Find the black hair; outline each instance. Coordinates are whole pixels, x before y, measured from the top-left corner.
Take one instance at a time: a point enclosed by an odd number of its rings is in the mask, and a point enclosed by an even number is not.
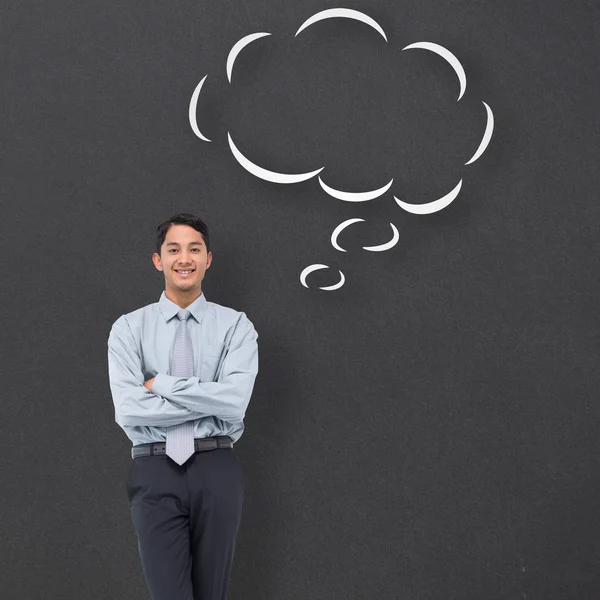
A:
[[[187,225],[199,232],[202,236],[206,247],[207,253],[210,251],[210,244],[208,227],[204,221],[194,215],[187,213],[180,213],[173,216],[157,227],[156,252],[160,255],[162,246],[165,240],[168,231],[172,225],[177,224]]]

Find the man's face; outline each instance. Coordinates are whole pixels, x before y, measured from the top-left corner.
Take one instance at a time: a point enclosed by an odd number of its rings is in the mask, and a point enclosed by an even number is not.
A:
[[[203,278],[212,261],[212,251],[208,253],[201,233],[187,225],[175,224],[169,228],[162,246],[160,256],[155,252],[152,256],[153,262],[158,270],[164,271],[167,291],[172,290],[176,292],[200,292]],[[181,271],[192,271],[187,274]]]

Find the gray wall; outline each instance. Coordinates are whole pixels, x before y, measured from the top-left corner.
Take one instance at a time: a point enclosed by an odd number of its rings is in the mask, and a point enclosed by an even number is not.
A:
[[[130,443],[115,422],[107,375],[106,342],[110,326],[120,315],[157,300],[165,283],[150,261],[156,225],[178,211],[191,211],[205,218],[212,230],[214,259],[203,288],[209,300],[246,311],[259,332],[261,366],[238,451],[245,467],[247,496],[231,585],[230,599],[595,600],[600,597],[600,531],[598,246],[600,215],[598,198],[599,10],[593,2],[319,2],[89,2],[60,0],[4,4],[1,19],[0,219],[3,266],[2,405],[0,463],[2,482],[0,597],[4,600],[147,598],[124,486]],[[349,192],[377,188],[395,177],[392,191],[374,202],[353,205],[329,198],[313,179],[293,187],[266,183],[245,172],[229,153],[227,131],[254,162],[274,170],[297,172],[325,166],[323,180]],[[320,23],[293,37],[302,22],[320,9],[340,6],[362,10],[382,24],[390,43],[366,26],[346,19]],[[467,71],[467,93],[459,103],[457,78],[445,62],[427,51],[399,51],[418,40],[442,43],[458,56]],[[443,196],[463,177],[462,193],[450,207],[432,216],[409,215],[396,206],[390,193],[416,204]],[[226,55],[237,39],[259,30],[274,34],[246,48],[236,62],[231,86],[225,76]],[[335,293],[317,290],[338,280],[330,271],[311,275],[311,290],[300,286],[299,273],[312,262],[343,270],[347,283]],[[196,83],[208,74],[197,117],[211,144],[196,139],[187,122],[188,102]],[[493,108],[497,125],[490,147],[476,163],[465,167],[486,125],[482,99]],[[342,235],[347,254],[333,250],[328,237],[341,220],[364,217]],[[370,253],[360,248],[389,240],[391,221],[400,229],[400,243],[388,252]]]

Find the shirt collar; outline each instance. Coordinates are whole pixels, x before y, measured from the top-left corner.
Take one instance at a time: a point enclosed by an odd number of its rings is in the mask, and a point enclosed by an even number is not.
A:
[[[163,289],[158,304],[159,304],[159,308],[166,321],[168,321],[175,316],[182,308],[166,297],[166,293]],[[207,308],[207,301],[204,292],[202,292],[199,297],[190,304],[187,308],[199,324]]]

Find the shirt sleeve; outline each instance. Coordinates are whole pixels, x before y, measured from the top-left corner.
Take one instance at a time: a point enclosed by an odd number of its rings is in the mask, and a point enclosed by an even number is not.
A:
[[[154,392],[191,410],[210,415],[229,422],[234,422],[243,420],[253,389],[258,369],[258,348],[257,341],[258,335],[250,321],[245,314],[241,313],[224,351],[215,382],[201,382],[199,377],[182,378],[159,373],[154,380],[152,388]]]
[[[111,328],[108,340],[108,363],[109,379],[115,411],[115,421],[121,426],[158,426],[167,427],[179,424],[200,417],[191,410],[158,395],[155,391],[151,392],[144,386],[144,376],[141,369],[141,360],[133,334],[126,320],[123,318],[116,321]]]

